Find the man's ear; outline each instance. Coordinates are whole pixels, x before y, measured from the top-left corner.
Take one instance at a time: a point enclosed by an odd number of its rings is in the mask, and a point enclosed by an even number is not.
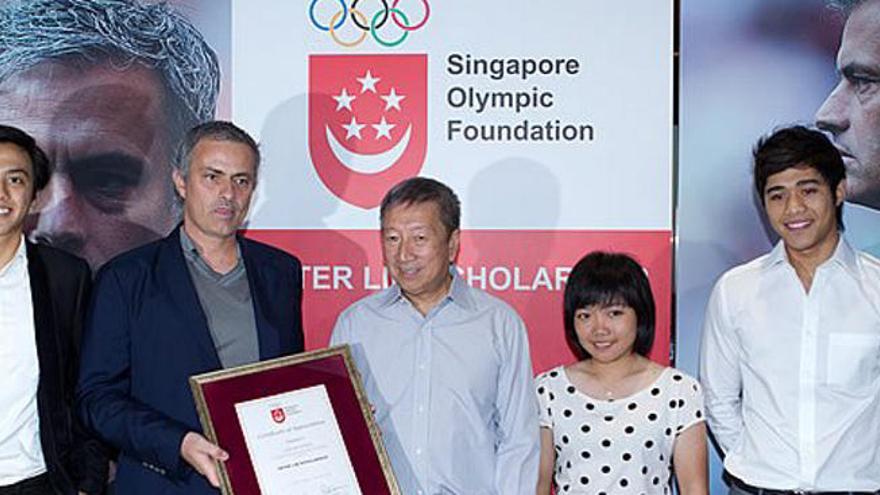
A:
[[[450,234],[448,242],[449,253],[449,257],[448,261],[453,264],[456,257],[457,257],[460,245],[460,230],[456,229]]]
[[[175,189],[177,193],[181,199],[185,199],[185,191],[186,183],[184,177],[180,173],[179,169],[174,169],[172,173],[172,178]]]
[[[35,213],[35,206],[38,202],[38,198],[39,199],[42,192],[47,190],[49,186],[48,185],[38,192],[34,186],[31,196],[30,201],[27,207],[28,214]]]
[[[846,198],[846,190],[847,188],[846,179],[842,179],[837,186],[835,192],[835,205],[837,206],[841,205]]]

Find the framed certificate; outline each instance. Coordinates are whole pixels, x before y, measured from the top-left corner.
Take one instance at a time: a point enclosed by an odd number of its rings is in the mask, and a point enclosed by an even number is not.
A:
[[[399,495],[400,491],[392,472],[387,454],[347,346],[340,346],[194,376],[189,380],[206,437],[229,452],[229,460],[219,465],[223,495],[286,495],[292,493],[307,495]]]

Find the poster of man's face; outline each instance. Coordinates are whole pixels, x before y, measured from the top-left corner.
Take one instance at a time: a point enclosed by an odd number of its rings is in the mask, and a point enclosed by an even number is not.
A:
[[[210,19],[198,10],[208,10],[204,0],[166,4],[137,0],[7,0],[0,4],[0,122],[21,128],[33,135],[49,156],[54,170],[48,186],[37,198],[25,225],[31,239],[59,247],[85,258],[94,270],[117,254],[168,234],[179,220],[180,209],[170,181],[175,145],[189,127],[216,117],[220,95],[220,59],[215,45],[229,45],[229,2],[211,2]],[[225,26],[225,35],[209,44],[191,18],[202,16],[200,22]],[[221,46],[220,53],[228,52],[228,46]]]
[[[816,125],[831,134],[844,159],[847,168],[848,200],[876,209],[880,209],[880,0],[865,0],[848,7],[848,15],[841,39],[836,63],[841,79],[816,113]]]

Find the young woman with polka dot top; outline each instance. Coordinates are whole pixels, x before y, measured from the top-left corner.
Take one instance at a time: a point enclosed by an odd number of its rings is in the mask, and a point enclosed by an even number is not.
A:
[[[630,257],[622,254],[593,252],[581,259],[570,273],[564,296],[564,315],[567,338],[584,359],[571,365],[558,367],[538,376],[535,384],[540,405],[541,456],[537,495],[549,495],[554,484],[559,495],[574,494],[670,494],[673,473],[682,495],[703,495],[708,493],[705,426],[701,390],[695,379],[673,368],[660,366],[646,358],[654,339],[655,306],[648,280],[642,267]]]

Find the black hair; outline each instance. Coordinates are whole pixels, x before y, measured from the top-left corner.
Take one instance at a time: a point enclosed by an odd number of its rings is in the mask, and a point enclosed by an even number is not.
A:
[[[386,212],[393,207],[400,205],[408,205],[432,202],[438,206],[440,219],[446,229],[448,235],[460,228],[460,201],[454,192],[446,185],[432,178],[420,177],[412,177],[397,184],[386,194],[381,203],[380,210],[380,221],[384,220]]]
[[[34,195],[47,186],[51,173],[51,168],[49,160],[46,154],[37,144],[34,138],[22,130],[16,127],[0,124],[0,143],[9,143],[15,145],[25,152],[29,157],[32,167],[32,179],[34,187]]]
[[[627,254],[594,251],[581,258],[572,270],[568,278],[564,294],[564,319],[566,335],[570,345],[584,360],[591,357],[579,340],[575,329],[574,318],[576,311],[594,305],[604,306],[616,304],[622,304],[634,309],[637,321],[637,328],[634,350],[638,355],[646,356],[652,348],[655,332],[655,304],[647,276],[642,266]]]
[[[768,136],[760,138],[753,151],[754,165],[754,186],[762,205],[766,207],[764,195],[764,191],[769,177],[791,168],[809,167],[815,169],[819,173],[830,188],[833,198],[837,199],[837,188],[846,175],[845,166],[839,152],[823,132],[797,125],[776,130]],[[836,207],[836,217],[839,230],[843,231],[842,203]]]

